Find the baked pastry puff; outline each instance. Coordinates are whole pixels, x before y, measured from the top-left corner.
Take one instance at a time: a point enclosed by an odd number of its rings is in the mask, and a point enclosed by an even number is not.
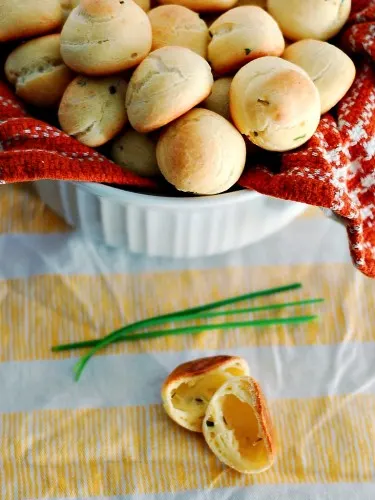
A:
[[[345,24],[349,17],[351,9],[351,0],[287,0],[268,0],[267,8],[269,12],[278,23],[284,35],[291,40],[297,41],[304,39],[309,39],[328,40],[337,34]]]
[[[185,113],[205,99],[210,93],[213,83],[213,78],[209,64],[206,60],[188,48],[175,46],[166,46],[152,52],[135,70],[130,80],[126,98],[126,104],[129,120],[133,128],[141,133],[151,132],[169,123]]]
[[[151,50],[152,38],[152,32],[150,22],[146,13],[132,0],[81,0],[80,4],[71,12],[64,25],[61,35],[61,54],[65,63],[76,72],[89,75],[111,75],[136,66],[144,59]]]
[[[60,27],[63,22],[63,12],[60,4],[60,0],[0,0],[0,42],[22,39],[39,36],[50,32]]]
[[[112,145],[111,154],[112,159],[120,166],[137,174],[144,177],[152,177],[160,174],[156,158],[156,141],[146,134],[142,134],[130,128],[123,132],[120,136],[118,136]]]
[[[206,109],[195,108],[172,123],[162,133],[157,144],[156,154],[159,167],[166,180],[180,191],[204,195],[218,194],[227,191],[238,181],[244,169],[246,160],[246,145],[242,136],[231,123],[218,114]]]
[[[172,420],[186,429],[197,432],[202,432],[202,423],[205,416],[207,407],[211,399],[218,389],[227,381],[231,381],[235,377],[241,377],[249,374],[249,368],[246,361],[240,357],[228,356],[214,356],[194,360],[180,365],[167,377],[162,387],[161,394],[164,407],[166,412]]]
[[[354,80],[356,72],[355,66],[352,60],[341,50],[337,47],[327,42],[316,40],[302,40],[289,46],[283,54],[283,58],[299,66],[307,72],[319,91],[321,103],[321,114],[326,113],[338,103],[344,96],[351,86]]]
[[[208,59],[215,73],[219,75],[235,72],[246,63],[254,59],[265,56],[279,56],[283,53],[285,46],[283,35],[277,23],[266,11],[259,7],[255,6],[242,6],[229,10],[223,14],[211,24],[210,31],[212,38],[208,47]]]
[[[223,77],[214,81],[211,93],[202,103],[202,107],[210,110],[224,117],[225,119],[230,120],[229,98],[229,94],[230,88],[232,81],[232,77]]]
[[[180,46],[188,48],[205,58],[207,57],[207,51],[208,43],[210,38],[208,28],[205,22],[201,19],[197,13],[187,8],[180,5],[165,5],[152,9],[148,14],[152,28],[153,39],[152,50],[167,46]]]
[[[58,104],[67,86],[74,79],[74,74],[64,63],[60,54],[60,34],[52,34],[33,39],[19,46],[9,54],[5,64],[5,73],[8,80],[15,86],[16,94],[25,101],[35,106],[44,107],[54,106]]]
[[[315,132],[319,124],[321,107],[319,93],[309,75],[300,67],[290,62],[280,58],[270,56],[257,59],[249,63],[239,70],[233,79],[230,90],[230,108],[232,120],[239,131],[257,146],[269,151],[282,152],[297,148],[309,140]]]
[[[212,451],[223,463],[241,473],[252,474],[263,472],[272,466],[275,458],[275,446],[273,429],[266,401],[260,386],[252,377],[234,377],[223,384],[215,393],[208,404],[202,427],[205,440]]]
[[[119,133],[127,122],[127,116],[124,103],[127,84],[121,77],[92,78],[80,76],[73,80],[67,88],[61,101],[58,114],[59,121],[63,131],[72,136],[87,146],[96,147],[103,145]]]

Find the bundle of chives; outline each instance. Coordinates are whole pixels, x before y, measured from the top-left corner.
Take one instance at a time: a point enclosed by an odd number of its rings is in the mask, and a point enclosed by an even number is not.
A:
[[[188,326],[166,330],[159,330],[129,335],[135,331],[146,328],[152,328],[168,322],[177,322],[211,318],[280,309],[322,302],[324,299],[311,299],[236,310],[228,310],[213,312],[208,311],[248,300],[280,293],[301,288],[301,283],[293,284],[254,292],[179,311],[154,317],[139,321],[121,328],[100,339],[96,339],[75,343],[59,345],[52,348],[54,352],[90,347],[90,351],[80,359],[75,368],[75,380],[79,379],[88,361],[100,350],[113,343],[123,341],[131,341],[191,333],[198,333],[203,331],[233,328],[268,326],[280,324],[293,324],[307,322],[317,318],[313,315],[303,316],[295,316],[283,318],[265,319],[219,323]]]

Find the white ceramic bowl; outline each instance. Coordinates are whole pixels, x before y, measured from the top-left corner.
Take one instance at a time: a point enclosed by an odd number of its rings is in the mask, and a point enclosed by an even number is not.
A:
[[[170,197],[134,193],[99,184],[52,181],[47,180],[35,182],[36,188],[42,200],[53,210],[64,218],[67,223],[80,229],[85,237],[102,242],[113,247],[122,247],[130,252],[174,258],[199,257],[223,253],[249,245],[281,229],[304,211],[306,206],[302,204],[285,201],[261,195],[255,192],[244,190],[208,197]]]

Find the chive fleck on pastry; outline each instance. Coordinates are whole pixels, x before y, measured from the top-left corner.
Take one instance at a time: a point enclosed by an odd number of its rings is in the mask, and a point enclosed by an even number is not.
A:
[[[356,72],[355,66],[352,60],[341,50],[335,46],[326,42],[315,40],[302,40],[289,46],[283,55],[283,58],[303,68],[309,75],[315,84],[320,94],[321,106],[321,114],[327,112],[337,104],[344,96],[348,91],[354,80]]]
[[[218,459],[230,467],[242,473],[253,474],[263,472],[272,466],[275,458],[275,449],[273,429],[265,398],[260,387],[256,381],[250,377],[235,377],[221,386],[212,397],[207,408],[202,427],[206,442]]]
[[[16,94],[25,101],[36,106],[43,107],[53,106],[58,104],[67,86],[74,79],[74,73],[63,63],[60,53],[60,35],[52,34],[31,40],[21,45],[9,54],[5,64],[5,73],[8,80],[15,86]]]
[[[219,388],[228,380],[249,374],[249,369],[245,360],[239,357],[227,356],[215,356],[194,360],[180,365],[169,375],[163,384],[161,394],[164,407],[170,418],[183,427],[189,430],[197,432],[202,432],[202,422],[206,412],[207,406],[212,397]]]
[[[139,64],[151,50],[152,38],[151,26],[147,14],[132,0],[81,0],[80,4],[72,11],[64,25],[61,35],[61,54],[66,64],[79,73],[90,75],[110,75],[133,67]]]
[[[218,12],[227,10],[231,8],[235,5],[237,0],[158,0],[158,3],[165,5],[168,4],[175,4],[182,5],[193,10],[197,12]]]
[[[230,107],[232,120],[240,132],[249,138],[251,142],[264,149],[279,152],[291,150],[300,146],[310,139],[315,132],[319,124],[321,107],[319,93],[312,80],[302,68],[288,61],[275,57],[264,57],[251,62],[239,70],[233,79],[230,91]]]
[[[349,17],[351,9],[351,0],[288,0],[287,5],[285,0],[268,0],[268,10],[279,24],[282,31],[287,38],[295,41],[305,39],[310,39],[328,40],[337,34],[347,21]]]
[[[130,80],[126,98],[126,105],[130,123],[135,130],[142,133],[146,133],[157,129],[169,123],[185,113],[205,99],[210,93],[213,83],[213,78],[210,67],[206,60],[194,52],[184,47],[168,46],[154,51],[137,67]]]
[[[211,93],[205,100],[202,104],[203,107],[212,111],[224,117],[225,119],[230,120],[229,97],[229,93],[232,80],[232,77],[224,77],[216,80],[213,85]]]
[[[209,39],[209,32],[206,23],[200,18],[198,14],[189,9],[180,5],[164,5],[151,10],[148,15],[151,23],[153,37],[152,50],[167,46],[180,46],[188,48],[205,58],[207,57],[207,50]]]
[[[285,45],[284,39],[281,31],[275,20],[264,10],[259,7],[253,6],[243,6],[232,9],[221,15],[210,27],[210,31],[212,38],[208,47],[208,58],[215,73],[220,74],[234,72],[251,60],[268,55],[279,56],[283,53]]]
[[[134,130],[129,128],[115,140],[112,146],[112,151],[111,156],[114,161],[121,166],[141,176],[146,176],[144,177],[160,175],[160,171],[157,164],[156,153],[156,142],[147,135],[138,133]]]
[[[106,143],[121,131],[127,121],[127,116],[124,104],[127,83],[117,76],[97,79],[80,76],[73,80],[66,90],[61,101],[58,114],[60,124],[63,130],[87,146],[96,147]]]
[[[43,35],[60,27],[63,21],[63,12],[60,4],[60,0],[0,0],[0,42],[21,39]]]
[[[171,124],[162,133],[157,144],[157,159],[159,167],[165,179],[180,191],[204,195],[218,194],[226,191],[236,183],[242,174],[246,160],[246,147],[244,139],[232,124],[216,113],[202,108],[195,108]]]

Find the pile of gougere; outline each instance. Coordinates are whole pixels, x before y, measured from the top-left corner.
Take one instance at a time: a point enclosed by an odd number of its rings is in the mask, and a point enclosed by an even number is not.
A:
[[[24,41],[9,54],[5,66],[6,77],[24,101],[35,106],[57,108],[61,129],[85,145],[98,147],[111,141],[111,158],[118,164],[142,176],[163,175],[177,190],[199,194],[213,194],[225,192],[237,182],[245,166],[246,156],[255,154],[258,148],[276,152],[288,151],[300,146],[310,139],[316,130],[322,114],[333,108],[349,89],[355,77],[355,66],[349,57],[337,47],[327,42],[339,32],[349,17],[352,0],[267,0],[162,0],[150,10],[150,0],[2,0],[0,4],[0,41]]]

